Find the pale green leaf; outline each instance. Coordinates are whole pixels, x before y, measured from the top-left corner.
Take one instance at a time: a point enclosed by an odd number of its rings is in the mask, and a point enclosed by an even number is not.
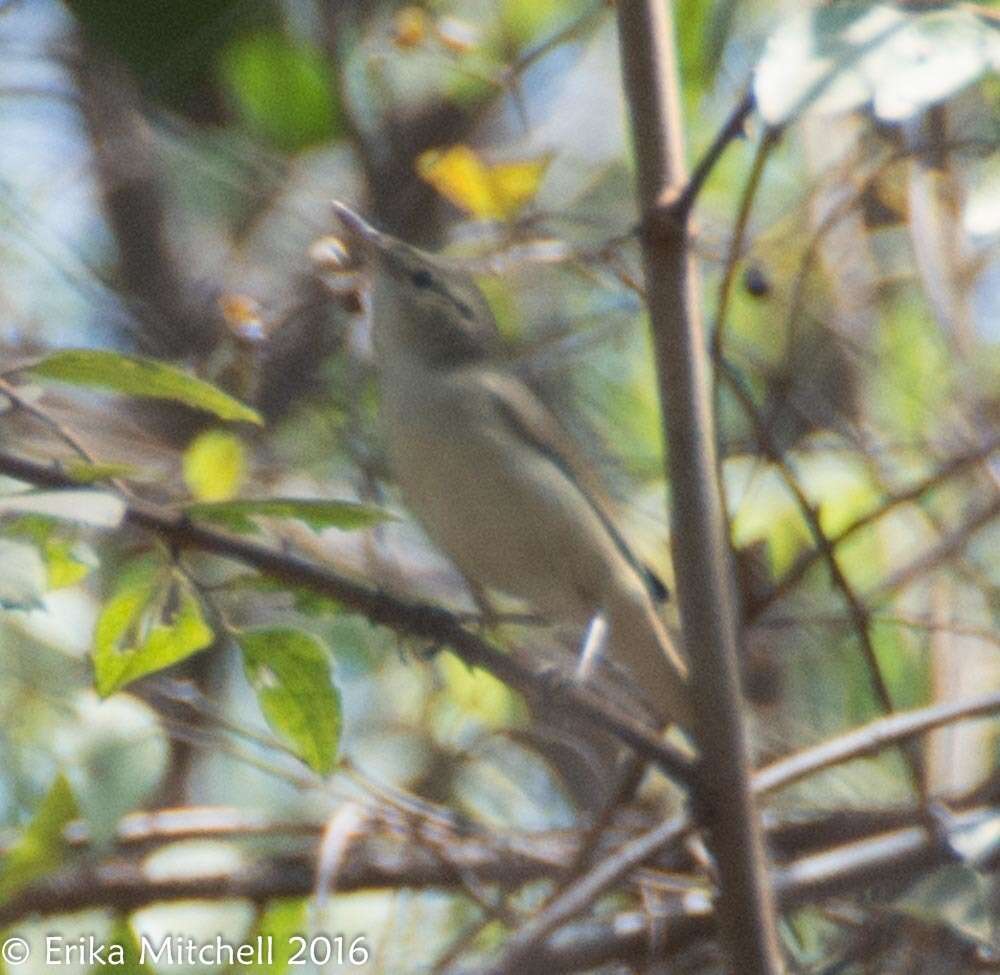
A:
[[[0,902],[6,900],[15,892],[58,867],[65,857],[67,846],[64,837],[65,826],[79,815],[77,806],[66,778],[60,773],[36,810],[32,820],[0,862]]]
[[[92,549],[81,542],[56,534],[60,522],[49,517],[31,514],[21,517],[8,524],[6,529],[10,535],[16,538],[29,540],[37,549],[45,563],[48,589],[57,589],[73,585],[85,578],[99,563]]]
[[[991,29],[968,11],[947,10],[933,12],[916,19],[908,28],[890,39],[862,62],[862,71],[872,89],[875,114],[887,121],[896,121],[910,117],[929,106],[946,100],[980,77],[990,65],[986,38]]]
[[[248,631],[238,637],[248,679],[255,690],[263,713],[268,723],[312,769],[324,774],[329,773],[335,765],[341,729],[341,708],[339,694],[331,679],[329,655],[325,647],[312,635],[291,628]]]
[[[761,114],[772,125],[784,124],[810,106],[825,113],[844,112],[871,102],[876,115],[887,121],[899,121],[949,98],[987,72],[998,49],[993,26],[969,10],[955,8],[909,13],[891,5],[848,2],[798,13],[786,19],[769,39],[755,73],[754,91]]]
[[[498,728],[509,724],[515,720],[520,711],[519,700],[515,692],[491,673],[478,667],[471,667],[451,653],[443,653],[436,658],[438,672],[444,680],[446,697],[449,703],[489,727]]]
[[[224,420],[243,421],[262,424],[263,420],[257,412],[209,383],[194,377],[182,370],[159,361],[129,356],[105,350],[67,350],[54,353],[31,367],[30,372],[37,377],[53,379],[84,387],[112,391],[135,396],[170,400],[211,413]]]
[[[105,954],[106,962],[95,966],[89,975],[153,975],[153,969],[142,961],[141,944],[128,920],[120,917],[104,941],[107,948]]]
[[[121,575],[115,592],[102,609],[95,629],[93,658],[97,691],[105,697],[136,679],[177,663],[211,644],[214,634],[204,621],[199,603],[185,580],[178,578],[153,558],[145,557],[131,564]]]
[[[252,517],[269,517],[292,518],[303,521],[313,529],[320,530],[331,527],[346,531],[367,528],[392,518],[390,513],[373,506],[347,501],[316,499],[273,498],[256,500],[242,500],[213,503],[198,503],[187,506],[187,513],[192,517],[221,524],[237,532],[251,532],[256,530]]]
[[[80,543],[76,543],[52,535],[47,541],[43,550],[47,571],[48,589],[59,589],[75,585],[88,576],[93,569],[97,567],[98,561],[92,550]]]
[[[234,497],[244,480],[247,464],[245,447],[239,437],[224,430],[209,430],[197,436],[184,452],[182,463],[184,480],[193,496],[200,501],[207,502],[225,501]]]

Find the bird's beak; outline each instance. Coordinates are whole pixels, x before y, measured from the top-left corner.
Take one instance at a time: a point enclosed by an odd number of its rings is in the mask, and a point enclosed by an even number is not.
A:
[[[331,204],[335,214],[346,231],[350,242],[356,245],[365,253],[379,252],[388,250],[389,242],[387,237],[367,222],[357,213],[345,204],[334,199]]]

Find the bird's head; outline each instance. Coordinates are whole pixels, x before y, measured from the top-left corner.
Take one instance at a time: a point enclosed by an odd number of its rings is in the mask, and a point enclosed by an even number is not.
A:
[[[469,274],[443,259],[421,250],[375,228],[349,207],[335,200],[333,208],[348,237],[348,244],[367,266],[372,280],[371,297],[375,344],[381,357],[389,348],[418,356],[431,366],[448,368],[479,361],[495,354],[498,334],[494,316],[482,292]]]

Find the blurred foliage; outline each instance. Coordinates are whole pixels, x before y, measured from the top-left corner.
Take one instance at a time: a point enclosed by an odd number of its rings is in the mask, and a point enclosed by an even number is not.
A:
[[[336,137],[342,124],[340,108],[335,99],[335,77],[318,49],[303,45],[293,44],[279,32],[237,39],[224,52],[221,63],[222,78],[237,107],[239,114],[251,129],[280,149],[292,152]]]
[[[260,414],[213,386],[166,364],[101,350],[73,350],[54,353],[30,367],[34,376],[137,396],[171,400],[212,413],[222,419],[261,423]]]
[[[213,87],[223,54],[229,45],[251,32],[277,24],[280,19],[278,5],[265,0],[168,0],[63,0],[86,35],[106,53],[120,60],[128,66],[145,89],[174,108],[190,110],[195,107],[197,97],[205,98],[207,89]]]
[[[0,870],[0,900],[6,899],[36,878],[43,876],[58,866],[67,852],[64,831],[67,825],[78,816],[78,809],[68,782],[60,775],[53,783],[48,793],[39,803],[33,819],[21,833],[16,844],[6,851]]]
[[[206,554],[162,544],[127,523],[121,489],[197,526],[308,558],[401,598],[446,604],[498,642],[568,656],[576,637],[514,622],[503,599],[486,614],[412,523],[386,465],[365,309],[366,274],[333,230],[327,200],[346,199],[384,228],[434,242],[480,277],[513,367],[549,401],[607,483],[631,543],[668,578],[685,570],[669,564],[663,441],[652,347],[645,325],[628,128],[621,97],[614,5],[600,0],[438,0],[421,4],[295,0],[37,0],[0,6],[0,342],[0,437],[4,447],[55,463],[80,487],[58,492],[0,485],[0,901],[79,854],[63,836],[70,820],[84,820],[95,850],[110,849],[120,816],[149,807],[208,803],[326,825],[346,794],[397,816],[420,810],[499,833],[580,827],[600,791],[586,737],[442,648],[402,639],[327,599]],[[998,522],[965,528],[995,501],[995,432],[1000,415],[1000,172],[997,119],[1000,34],[994,9],[972,4],[745,4],[680,0],[674,5],[690,160],[698,159],[748,88],[759,108],[711,173],[697,205],[705,316],[714,346],[722,473],[747,620],[744,662],[760,762],[819,741],[881,713],[863,646],[868,639],[896,708],[916,707],[997,687]],[[427,971],[461,934],[473,955],[495,951],[552,890],[540,883],[500,897],[472,881],[465,891],[335,893],[325,915],[315,899],[154,906],[105,926],[137,972],[136,934],[190,924],[233,935],[329,929],[371,932],[382,971]],[[925,924],[943,936],[988,938],[986,873],[959,865],[912,886],[851,900],[859,925],[818,907],[795,910],[783,925],[784,948],[803,971],[903,970]],[[897,750],[811,777],[769,801],[774,816],[911,803],[912,773]],[[961,793],[995,772],[1000,738],[995,720],[937,733],[921,751],[932,794]],[[145,864],[179,872],[285,849],[288,839],[248,837],[237,843],[168,844]],[[102,125],[101,96],[73,66],[75,56],[111,62],[131,110]],[[182,333],[174,309],[191,317],[199,343],[170,362],[149,358],[143,333]],[[657,822],[671,800],[663,781],[649,781],[622,831]],[[889,932],[865,960],[851,955],[857,926]],[[154,278],[177,287],[159,307],[142,285]],[[245,971],[290,971],[287,955]],[[737,212],[746,204],[745,237],[733,248]],[[601,912],[637,903],[617,893]]]

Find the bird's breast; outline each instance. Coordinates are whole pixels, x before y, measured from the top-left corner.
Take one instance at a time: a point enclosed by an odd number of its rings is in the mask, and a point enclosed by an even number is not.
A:
[[[544,525],[545,486],[532,476],[532,465],[540,462],[529,453],[520,456],[521,448],[497,425],[488,393],[475,386],[424,375],[415,370],[404,377],[383,376],[383,410],[391,465],[407,504],[436,546],[445,552],[470,579],[526,600],[553,617],[585,618],[587,610],[565,579],[562,554],[550,545],[552,532]]]

